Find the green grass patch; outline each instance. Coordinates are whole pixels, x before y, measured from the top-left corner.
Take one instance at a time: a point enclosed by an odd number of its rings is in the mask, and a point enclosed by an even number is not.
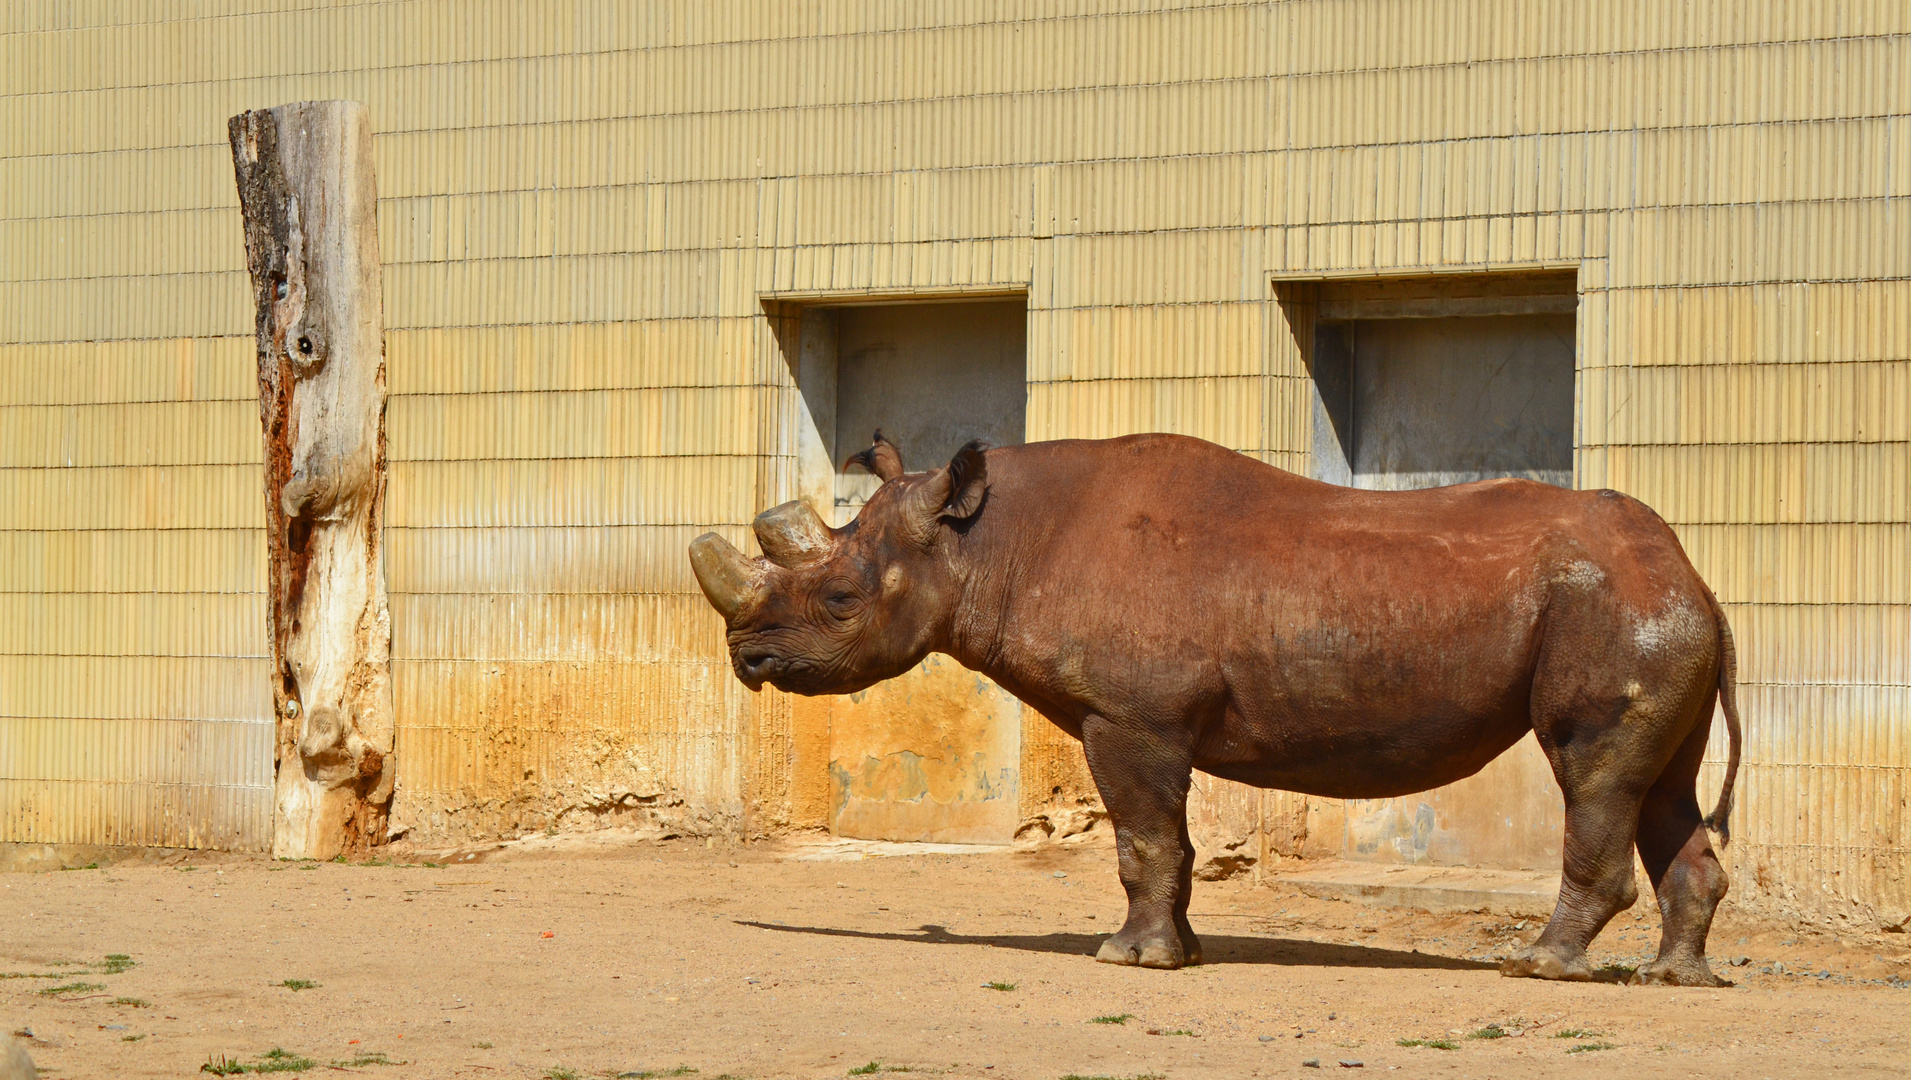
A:
[[[1467,1035],[1467,1039],[1489,1040],[1507,1037],[1508,1034],[1500,1024],[1489,1024]]]
[[[1126,1013],[1100,1016],[1093,1018],[1088,1022],[1098,1024],[1121,1025],[1134,1018],[1134,1014]]]
[[[1010,982],[1001,982],[997,981],[983,984],[984,987],[990,989],[1002,992],[1008,992],[1017,989],[1018,984]]]
[[[142,999],[130,997],[118,997],[108,1004],[114,1005],[127,1006],[138,1008],[151,1008],[151,1003]]]
[[[311,1070],[316,1067],[316,1062],[312,1059],[286,1051],[281,1048],[275,1048],[260,1056],[260,1063],[250,1067],[250,1071],[257,1073],[276,1072],[299,1072]]]
[[[1606,1042],[1595,1042],[1578,1044],[1564,1051],[1569,1054],[1592,1052],[1615,1049],[1617,1045]]]
[[[209,1058],[198,1071],[218,1076],[309,1071],[317,1067],[317,1063],[312,1059],[275,1047],[252,1062],[244,1062],[221,1055]]]
[[[1553,1038],[1566,1039],[1587,1039],[1601,1037],[1608,1033],[1589,1029],[1574,1029],[1562,1029],[1553,1033]]]
[[[1152,1035],[1167,1036],[1179,1036],[1196,1037],[1196,1033],[1192,1030],[1184,1029],[1149,1029],[1148,1034]]]
[[[881,1063],[873,1060],[864,1065],[848,1069],[848,1075],[853,1076],[872,1075],[882,1071]]]
[[[37,993],[42,996],[57,996],[72,993],[85,993],[107,989],[103,984],[97,984],[80,981],[76,981],[62,985],[38,989]]]
[[[120,1037],[122,1042],[136,1042],[142,1040],[147,1037],[145,1033],[135,1035],[128,1035]]]
[[[354,1068],[370,1066],[400,1066],[410,1064],[406,1061],[391,1061],[384,1052],[361,1052],[351,1059],[332,1061],[331,1066],[337,1068]]]
[[[72,978],[78,975],[118,975],[138,965],[127,954],[110,954],[101,961],[60,961],[51,965],[55,967],[86,969],[82,971],[32,973],[28,972],[0,972],[0,980],[17,979],[53,979]],[[55,988],[55,992],[65,992]],[[95,986],[90,989],[103,989]]]
[[[1436,1039],[1397,1039],[1397,1045],[1403,1047],[1421,1047],[1442,1050],[1459,1050],[1459,1044],[1447,1039],[1434,1038]]]
[[[97,870],[101,868],[97,862],[93,862],[83,866],[71,867],[62,867],[62,871],[91,870]]]
[[[552,1067],[543,1074],[544,1080],[580,1080],[578,1073],[571,1069],[563,1067]]]
[[[292,991],[298,991],[319,988],[323,985],[313,980],[301,979],[287,979],[277,985]]]
[[[494,1048],[494,1044],[490,1042],[480,1042],[472,1044],[474,1048],[482,1049],[486,1049],[486,1050]]]
[[[617,1074],[618,1080],[656,1080],[656,1078],[669,1078],[690,1076],[699,1073],[696,1068],[685,1065],[680,1065],[672,1069],[631,1071]]]

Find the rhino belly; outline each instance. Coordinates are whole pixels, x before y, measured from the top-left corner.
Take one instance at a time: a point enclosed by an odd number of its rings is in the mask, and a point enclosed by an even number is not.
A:
[[[1464,638],[1428,636],[1417,641],[1366,641],[1346,637],[1282,649],[1230,665],[1229,694],[1217,738],[1202,738],[1196,765],[1209,773],[1252,784],[1332,797],[1379,798],[1425,790],[1473,775],[1529,731],[1533,652],[1519,628],[1509,626],[1468,643]]]

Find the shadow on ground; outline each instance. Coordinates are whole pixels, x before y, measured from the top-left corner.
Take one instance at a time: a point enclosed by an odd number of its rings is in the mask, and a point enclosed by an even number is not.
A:
[[[1448,970],[1496,970],[1498,965],[1416,952],[1300,940],[1218,934],[1201,934],[1205,963],[1259,964],[1288,966]],[[737,925],[788,933],[940,945],[974,945],[1067,955],[1093,956],[1106,935],[1070,933],[1035,935],[963,935],[936,924],[924,924],[914,932],[880,932],[828,927],[800,926],[738,920]]]

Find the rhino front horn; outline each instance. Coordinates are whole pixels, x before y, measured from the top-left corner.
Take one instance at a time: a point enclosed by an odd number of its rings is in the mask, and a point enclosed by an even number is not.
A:
[[[689,548],[693,571],[706,597],[728,623],[763,592],[763,585],[759,568],[717,533],[704,533],[693,541]]]
[[[765,556],[778,565],[787,568],[797,567],[825,558],[833,541],[829,528],[805,501],[791,501],[764,511],[755,518],[753,527]]]

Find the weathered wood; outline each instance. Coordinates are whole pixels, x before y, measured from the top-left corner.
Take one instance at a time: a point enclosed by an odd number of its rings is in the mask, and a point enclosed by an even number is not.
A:
[[[372,141],[367,111],[356,101],[300,102],[234,116],[228,123],[256,305],[256,336],[265,468],[270,640],[278,721],[274,845],[277,856],[322,858],[383,844],[395,774],[389,662],[390,625],[381,562],[385,461],[385,377]]]

